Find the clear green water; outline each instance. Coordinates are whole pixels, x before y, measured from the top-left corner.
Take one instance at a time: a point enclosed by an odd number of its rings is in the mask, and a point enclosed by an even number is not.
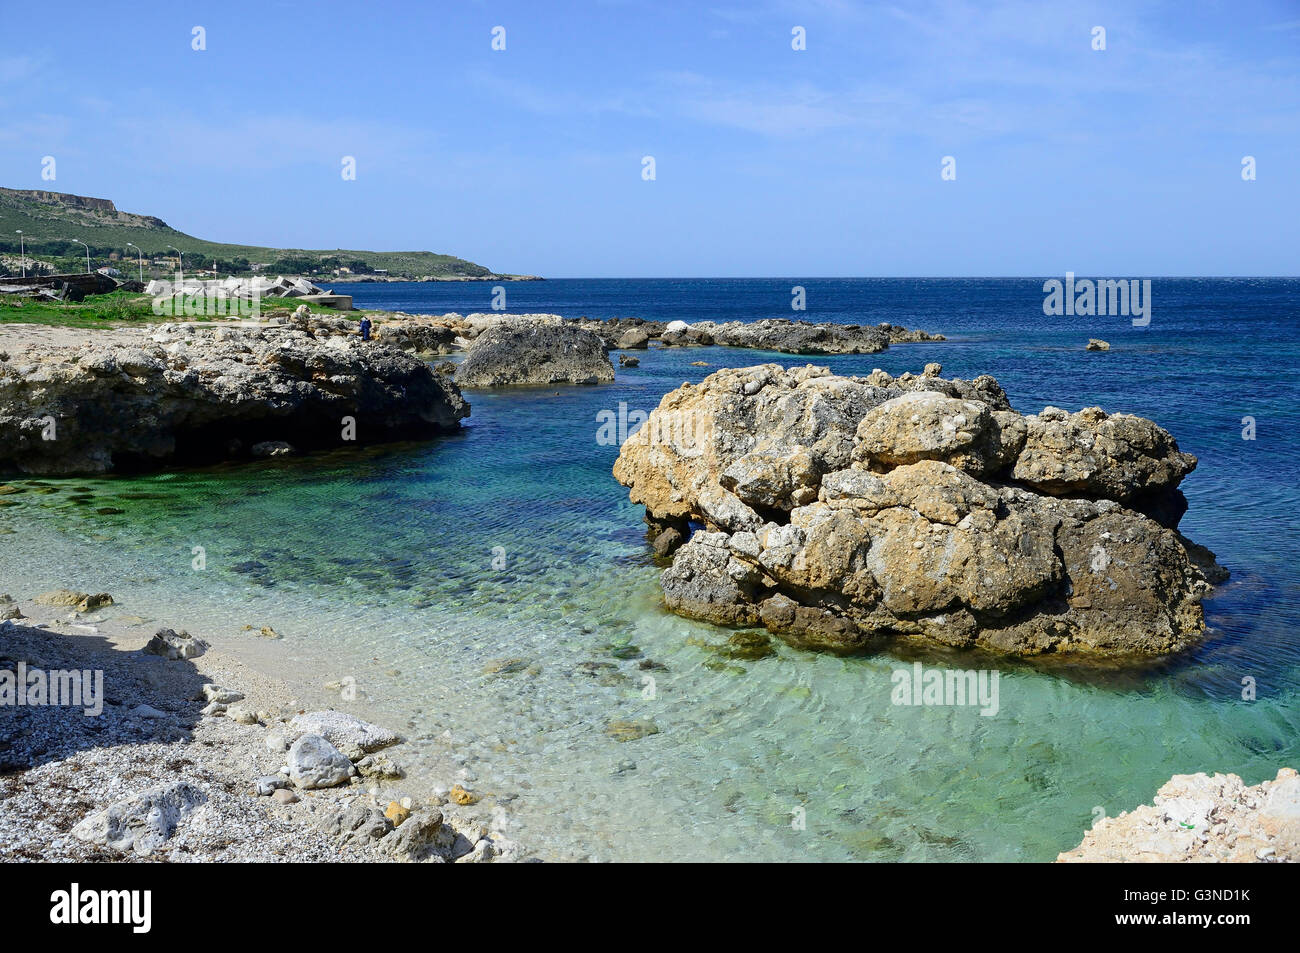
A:
[[[890,703],[891,674],[913,655],[842,659],[787,649],[758,660],[726,657],[727,632],[663,613],[639,513],[609,474],[617,449],[596,443],[598,411],[652,408],[665,391],[721,366],[799,359],[717,349],[650,351],[610,387],[469,394],[474,411],[463,433],[422,444],[131,479],[9,481],[25,491],[1,498],[0,588],[28,595],[60,584],[115,593],[121,609],[180,626],[246,652],[300,684],[304,701],[328,704],[323,682],[351,675],[362,693],[354,709],[409,734],[399,756],[419,783],[463,780],[477,790],[510,795],[508,831],[542,857],[603,859],[1049,860],[1078,842],[1099,807],[1111,815],[1143,803],[1170,774],[1203,770],[1235,771],[1253,783],[1300,759],[1300,641],[1297,629],[1296,458],[1282,434],[1296,424],[1295,384],[1259,374],[1258,349],[1296,366],[1295,283],[1282,284],[1282,307],[1252,287],[1212,287],[1227,302],[1204,316],[1205,288],[1170,287],[1151,330],[1050,325],[1020,306],[1024,288],[985,290],[978,313],[958,307],[960,285],[940,290],[923,318],[892,309],[893,321],[950,332],[953,342],[897,347],[882,355],[817,360],[845,373],[912,370],[939,359],[948,374],[994,373],[1021,410],[1094,403],[1153,415],[1203,460],[1185,487],[1192,502],[1183,531],[1217,551],[1235,579],[1207,604],[1211,635],[1191,656],[1136,672],[1046,668],[961,656],[925,655],[925,664],[1000,668],[1000,711],[984,718],[976,708],[902,707]],[[613,719],[651,721],[659,733],[620,743],[605,730]],[[1245,446],[1237,421],[1248,412],[1259,417],[1262,439]],[[1080,350],[1086,336],[1107,336],[1116,350],[1097,356]],[[239,630],[271,623],[286,638],[268,644]],[[1244,676],[1258,679],[1258,700],[1240,699]],[[206,549],[207,570],[191,569],[193,546]],[[806,815],[806,830],[791,827],[796,808]]]

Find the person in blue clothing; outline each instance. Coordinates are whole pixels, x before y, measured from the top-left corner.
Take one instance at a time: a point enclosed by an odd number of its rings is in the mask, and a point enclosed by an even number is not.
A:
[[[369,317],[362,317],[359,327],[361,339],[364,341],[370,341],[371,323]]]

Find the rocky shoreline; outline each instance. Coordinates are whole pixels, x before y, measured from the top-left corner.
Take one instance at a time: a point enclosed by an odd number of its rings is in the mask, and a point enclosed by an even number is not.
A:
[[[799,647],[837,652],[872,651],[897,638],[1016,656],[1151,658],[1185,650],[1204,635],[1201,601],[1226,575],[1212,555],[1177,531],[1187,503],[1177,486],[1197,463],[1154,421],[1095,408],[1016,413],[996,379],[944,379],[936,363],[915,374],[842,377],[824,368],[769,365],[723,370],[671,392],[621,452],[613,473],[646,510],[650,544],[668,564],[661,575],[665,604],[676,613],[728,626],[767,629]],[[417,790],[403,780],[401,736],[349,713],[302,706],[284,684],[182,632],[114,620],[108,594],[59,590],[22,601],[0,598],[0,675],[36,669],[103,672],[103,712],[51,706],[9,708],[0,724],[0,860],[62,860],[483,862],[531,859],[502,831],[505,800],[454,785]],[[459,387],[609,383],[616,372],[608,353],[662,347],[716,345],[803,354],[873,354],[893,343],[944,339],[921,331],[769,321],[751,325],[570,319],[549,315],[394,316],[376,321],[374,342],[360,342],[353,321],[298,311],[253,325],[166,325],[73,335],[40,328],[0,335],[0,467],[35,474],[94,472],[340,446],[351,418],[358,444],[446,432],[470,413]],[[1237,776],[1175,776],[1148,806],[1099,825],[1059,860],[1300,860],[1300,778],[1287,768],[1275,780],[1248,789]],[[432,368],[424,358],[458,352],[466,358]]]
[[[500,799],[453,784],[418,791],[402,780],[400,736],[342,711],[303,709],[283,685],[180,631],[151,629],[103,617],[112,597],[63,590],[0,606],[0,687],[13,684],[4,673],[102,673],[102,694],[79,696],[77,706],[29,703],[6,708],[0,735],[0,861],[97,861],[478,862],[527,860],[520,847],[499,831],[506,812]]]
[[[0,340],[0,469],[47,475],[155,468],[170,463],[203,463],[257,456],[281,446],[316,449],[376,443],[455,430],[471,410],[456,385],[418,358],[394,348],[371,346],[348,332],[354,325],[341,319],[310,319],[301,314],[295,323],[261,327],[173,324],[40,338],[22,345],[8,334]]]
[[[720,346],[804,355],[869,354],[886,350],[892,344],[946,341],[943,335],[891,325],[846,325],[773,318],[755,322],[655,321],[632,317],[603,319],[567,318],[553,314],[510,314],[495,312],[464,315],[449,313],[440,316],[394,313],[378,318],[377,339],[420,353],[444,354],[471,347],[471,342],[490,328],[520,326],[526,323],[566,326],[597,336],[607,350],[643,350],[654,344],[665,347],[690,346]]]
[[[1282,768],[1274,779],[1249,787],[1235,774],[1176,775],[1158,790],[1153,803],[1097,822],[1076,849],[1059,854],[1057,863],[1139,862],[1300,863],[1300,775],[1292,768]]]
[[[874,353],[897,341],[942,340],[942,336],[885,325],[873,328],[772,320],[754,324],[567,320],[554,315],[393,316],[376,320],[373,341],[361,341],[355,321],[312,314],[302,305],[292,313],[265,314],[260,321],[216,324],[175,323],[56,335],[15,325],[0,334],[0,468],[37,476],[151,469],[170,464],[194,464],[423,437],[456,429],[471,410],[458,388],[612,383],[616,373],[608,351],[643,349],[653,340],[664,346],[713,345],[804,353]],[[464,351],[465,360],[450,374],[436,372],[424,358]],[[621,367],[636,366],[625,354]]]

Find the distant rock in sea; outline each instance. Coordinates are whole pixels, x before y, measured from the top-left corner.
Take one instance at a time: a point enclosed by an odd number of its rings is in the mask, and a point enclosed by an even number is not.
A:
[[[851,325],[775,319],[766,319],[754,322],[674,321],[668,323],[616,318],[605,320],[578,319],[572,323],[601,335],[611,349],[629,349],[645,347],[651,339],[665,346],[708,346],[713,345],[807,355],[854,354],[879,353],[891,344],[946,340],[943,336],[887,324],[875,325]]]
[[[462,386],[477,387],[565,384],[592,384],[613,382],[615,373],[601,337],[573,325],[526,320],[494,322],[476,337],[455,374],[455,381]]]
[[[476,313],[465,316],[450,313],[439,316],[390,315],[384,318],[377,331],[377,339],[420,353],[446,353],[455,348],[464,347],[491,328],[542,324],[577,328],[599,336],[607,350],[640,350],[655,342],[664,347],[713,345],[807,355],[864,354],[883,352],[890,344],[945,341],[945,336],[889,324],[865,325],[822,323],[771,318],[753,322],[675,321],[649,321],[638,318],[566,318],[553,314]]]

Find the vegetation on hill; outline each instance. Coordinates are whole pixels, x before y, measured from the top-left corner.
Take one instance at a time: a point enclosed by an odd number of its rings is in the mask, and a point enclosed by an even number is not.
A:
[[[88,328],[103,328],[125,324],[171,321],[154,313],[152,297],[140,293],[119,290],[111,293],[87,296],[82,302],[53,301],[0,293],[0,324],[33,324]],[[308,303],[295,298],[262,299],[261,311],[264,316],[276,314],[287,315],[303,306],[314,314],[335,317],[341,316],[358,321],[365,315],[379,314],[373,310],[359,309],[348,312],[340,312],[317,303]],[[180,316],[174,320],[189,322],[224,321],[228,319],[201,316]]]
[[[0,254],[16,258],[21,246],[16,230],[21,229],[27,256],[51,262],[57,270],[83,271],[86,250],[74,238],[89,244],[93,268],[111,264],[130,277],[136,276],[137,252],[126,244],[131,242],[145,253],[145,277],[167,273],[167,265],[152,266],[150,260],[176,256],[170,245],[183,251],[186,270],[210,269],[225,274],[248,273],[261,264],[260,271],[275,274],[318,275],[345,281],[349,274],[385,273],[395,277],[492,277],[488,268],[450,255],[419,251],[376,252],[360,250],[324,250],[290,249],[209,242],[175,230],[158,218],[118,211],[110,201],[48,192],[23,191],[0,188]]]

